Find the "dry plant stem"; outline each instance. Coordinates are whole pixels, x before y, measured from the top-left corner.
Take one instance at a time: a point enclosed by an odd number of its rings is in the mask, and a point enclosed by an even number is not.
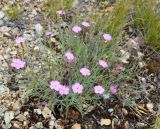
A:
[[[7,63],[8,67],[9,69],[10,67],[9,62],[5,59],[4,54],[2,54],[2,56],[5,62]]]
[[[22,49],[22,54],[20,55],[22,55],[21,59],[24,59],[25,52],[24,48],[24,44],[22,43],[20,43],[20,45]]]

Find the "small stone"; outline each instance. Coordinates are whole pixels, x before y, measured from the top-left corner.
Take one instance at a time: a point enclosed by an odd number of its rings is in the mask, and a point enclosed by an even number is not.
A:
[[[3,116],[4,116],[4,112],[8,109],[6,108],[0,108],[0,117]]]
[[[51,111],[48,107],[44,107],[43,111],[42,112],[42,116],[43,114],[44,118],[48,118],[52,116]]]
[[[16,28],[12,29],[13,36],[14,35],[18,35],[19,31],[19,29],[17,28]]]
[[[6,26],[2,26],[1,28],[0,26],[0,32],[5,33],[11,30],[12,29]]]
[[[21,105],[19,101],[16,101],[16,102],[12,104],[12,110],[15,111],[20,109],[21,107]]]
[[[119,51],[123,54],[122,55],[119,59],[121,62],[125,63],[129,63],[128,60],[130,56],[130,53],[126,51],[125,52],[123,49]]]
[[[109,99],[110,97],[111,96],[107,93],[103,93],[105,94],[102,94],[104,99]]]
[[[6,124],[10,124],[10,122],[13,118],[14,120],[14,112],[12,111],[6,111],[4,117],[5,122]]]
[[[55,124],[55,120],[51,119],[49,122],[49,128],[52,129],[53,129],[53,128]]]
[[[128,115],[128,111],[124,108],[122,108],[122,113],[123,111],[124,115]]]
[[[108,109],[108,113],[109,111],[110,113],[114,111],[114,110],[115,109],[112,108]]]
[[[11,122],[14,128],[18,129],[22,129],[22,123],[18,121],[13,121]]]
[[[15,116],[16,116],[20,114],[20,110],[16,110],[15,112]]]
[[[32,126],[28,129],[38,129],[34,126]]]
[[[143,128],[147,125],[145,123],[137,122],[136,126],[137,125],[139,128]]]
[[[120,125],[120,121],[116,118],[113,118],[112,123],[112,128],[114,128],[114,126]]]
[[[142,61],[143,62],[139,62],[138,64],[140,68],[144,68],[142,67],[146,66],[146,63]]]
[[[73,129],[81,129],[81,125],[77,123],[75,124],[70,128]]]
[[[4,94],[5,95],[9,94],[9,88],[3,85],[0,85],[0,96],[1,98]]]
[[[153,104],[151,103],[147,103],[149,104],[146,104],[147,109],[151,112],[153,111]]]
[[[154,85],[149,85],[150,90],[155,90],[156,89]]]
[[[35,29],[37,33],[37,34],[41,36],[43,33],[43,28],[40,23],[39,23],[35,25]]]
[[[4,12],[0,11],[0,19],[1,19],[5,16]]]
[[[35,126],[39,129],[43,129],[43,125],[42,122],[38,122]]]
[[[24,116],[28,117],[29,116],[29,112],[27,111],[25,111],[24,114]]]
[[[34,113],[37,113],[38,115],[42,114],[42,113],[41,109],[34,109]]]
[[[35,10],[34,10],[30,13],[34,16],[37,15],[37,11]]]
[[[23,37],[29,41],[32,41],[34,39],[35,35],[33,31],[24,31],[23,36]]]
[[[26,120],[26,116],[25,118],[24,114],[20,114],[15,118],[18,119],[19,121],[23,121]]]
[[[123,129],[129,129],[129,122],[127,120],[124,125],[126,127]]]
[[[34,49],[34,51],[39,51],[40,48],[37,46],[35,46]]]
[[[143,53],[139,52],[137,52],[138,56],[138,58],[142,58],[144,55]]]
[[[111,120],[109,119],[101,119],[100,124],[102,125],[100,126],[106,125],[110,125],[111,124]]]
[[[0,20],[0,26],[2,26],[4,22],[2,21],[4,20]]]
[[[28,127],[30,123],[30,122],[31,121],[27,120],[23,122],[23,126],[27,129],[28,129]]]

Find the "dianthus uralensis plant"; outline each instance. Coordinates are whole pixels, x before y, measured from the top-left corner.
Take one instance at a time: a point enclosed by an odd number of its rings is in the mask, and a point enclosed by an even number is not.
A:
[[[30,67],[32,63],[24,59],[12,59],[11,66],[18,70],[25,69],[28,76],[28,81],[27,85],[31,88],[31,95],[40,97],[43,100],[47,101],[53,108],[56,106],[60,107],[61,111],[65,111],[70,108],[75,108],[82,114],[87,111],[87,107],[91,105],[96,105],[99,101],[103,101],[103,99],[106,99],[113,94],[117,94],[118,90],[118,81],[117,75],[121,73],[122,69],[122,65],[118,62],[117,58],[121,55],[118,52],[118,45],[119,47],[121,36],[114,37],[108,32],[104,32],[100,28],[99,32],[95,32],[94,27],[95,27],[94,23],[91,23],[87,21],[83,21],[82,23],[76,24],[71,24],[64,28],[59,28],[59,33],[58,35],[60,52],[50,46],[51,47],[47,49],[51,52],[43,61],[45,60],[45,71],[42,67],[42,72],[28,72],[35,68],[34,67]],[[43,36],[44,38],[44,42],[47,42],[47,44],[52,44],[51,39],[53,35],[53,31],[48,31]],[[16,44],[21,45],[25,44],[25,39],[22,37],[17,37]],[[45,45],[42,47],[46,47]]]

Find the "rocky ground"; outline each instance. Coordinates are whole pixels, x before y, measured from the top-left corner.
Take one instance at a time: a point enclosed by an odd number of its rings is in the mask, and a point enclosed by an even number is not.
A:
[[[42,40],[40,36],[47,28],[47,23],[43,21],[42,4],[43,0],[38,0],[34,1],[28,0],[24,0],[21,5],[25,12],[24,17],[19,20],[12,21],[8,17],[4,12],[9,7],[17,1],[12,0],[8,2],[9,1],[2,0],[0,3],[1,12],[0,10],[0,128],[5,129],[54,129],[52,128],[61,129],[66,128],[78,129],[82,128],[87,129],[109,129],[113,128],[118,129],[143,129],[149,129],[154,122],[160,108],[160,52],[156,51],[150,47],[141,44],[138,48],[134,49],[141,56],[141,60],[137,63],[142,69],[136,69],[137,74],[137,81],[142,87],[145,93],[136,99],[136,107],[127,106],[123,106],[123,101],[115,96],[112,97],[104,103],[100,103],[96,108],[91,106],[90,112],[82,118],[76,110],[72,109],[69,110],[69,115],[68,119],[64,119],[61,115],[57,109],[55,115],[49,108],[46,102],[40,101],[38,97],[26,99],[27,89],[20,85],[24,80],[21,74],[17,74],[9,67],[11,59],[16,58],[17,54],[18,48],[15,43],[15,37],[22,35],[26,38],[29,46],[34,51],[41,49]],[[35,61],[36,70],[41,65],[30,52],[30,59]],[[47,53],[42,50],[41,56],[45,56]],[[47,48],[42,48],[43,50],[46,49],[47,52]],[[92,8],[92,4],[88,4],[91,6]],[[89,3],[85,0],[84,2]]]

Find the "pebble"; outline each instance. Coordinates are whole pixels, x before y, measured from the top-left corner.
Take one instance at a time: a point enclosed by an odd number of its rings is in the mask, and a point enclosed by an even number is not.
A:
[[[14,112],[12,111],[6,111],[4,117],[4,118],[6,125],[10,124],[10,122],[13,118],[14,120]]]
[[[35,10],[34,10],[30,13],[34,16],[37,15],[37,11]]]
[[[124,115],[128,115],[128,111],[124,108],[122,108],[122,113],[123,111]]]
[[[21,106],[20,102],[18,101],[16,101],[16,102],[12,104],[12,110],[17,111],[15,110],[20,110]]]
[[[0,19],[2,19],[5,15],[3,11],[0,11]]]
[[[33,40],[35,36],[33,31],[25,31],[24,30],[23,37],[29,41],[32,41]]]
[[[22,129],[23,126],[22,123],[16,120],[17,121],[13,121],[10,123],[12,123],[14,128],[18,129]]]
[[[113,108],[109,108],[108,111],[109,113],[110,111],[110,113],[114,111],[114,109]]]
[[[52,129],[53,129],[53,128],[55,124],[55,120],[51,119],[49,122],[49,128]]]
[[[30,122],[31,121],[27,120],[23,122],[23,126],[27,129],[28,129],[28,127],[30,123]]]
[[[111,96],[107,93],[103,93],[105,94],[102,94],[104,99],[109,99],[110,97]]]
[[[0,116],[4,116],[4,112],[8,109],[6,108],[0,108]]]
[[[2,26],[1,28],[0,26],[0,32],[4,33],[7,32],[11,30],[11,28],[6,26]]]
[[[77,123],[75,124],[70,128],[73,129],[81,129],[81,125]]]
[[[20,121],[25,121],[27,118],[23,115],[25,114],[20,114],[15,118],[18,119]]]
[[[34,109],[34,113],[37,113],[38,115],[42,114],[42,113],[41,109]]]
[[[9,94],[9,88],[3,85],[0,85],[0,97],[2,97],[4,95]]]
[[[15,112],[15,116],[16,116],[20,114],[20,110],[16,110]]]
[[[11,51],[10,54],[12,55],[16,55],[17,53],[17,51]]]
[[[51,111],[48,107],[44,107],[43,111],[42,112],[42,116],[43,114],[44,118],[48,118],[52,116]]]
[[[24,116],[28,117],[29,116],[29,112],[27,111],[25,111],[24,114]]]
[[[19,29],[18,28],[14,28],[13,30],[12,28],[12,34],[14,35],[18,35],[19,33]]]
[[[145,123],[137,122],[136,126],[137,125],[139,128],[143,128],[147,125]]]
[[[100,122],[101,126],[106,125],[110,125],[111,124],[111,120],[109,119],[104,119],[102,118]]]
[[[4,22],[2,21],[4,20],[0,20],[0,26],[2,26]]]
[[[147,103],[146,105],[147,109],[151,112],[153,111],[153,107],[154,107],[152,103]]]
[[[28,129],[38,129],[34,126],[32,126]]]
[[[43,129],[43,125],[42,122],[38,122],[35,126],[39,129]]]
[[[40,36],[43,34],[43,28],[40,23],[39,23],[35,25],[35,29],[37,34]]]

